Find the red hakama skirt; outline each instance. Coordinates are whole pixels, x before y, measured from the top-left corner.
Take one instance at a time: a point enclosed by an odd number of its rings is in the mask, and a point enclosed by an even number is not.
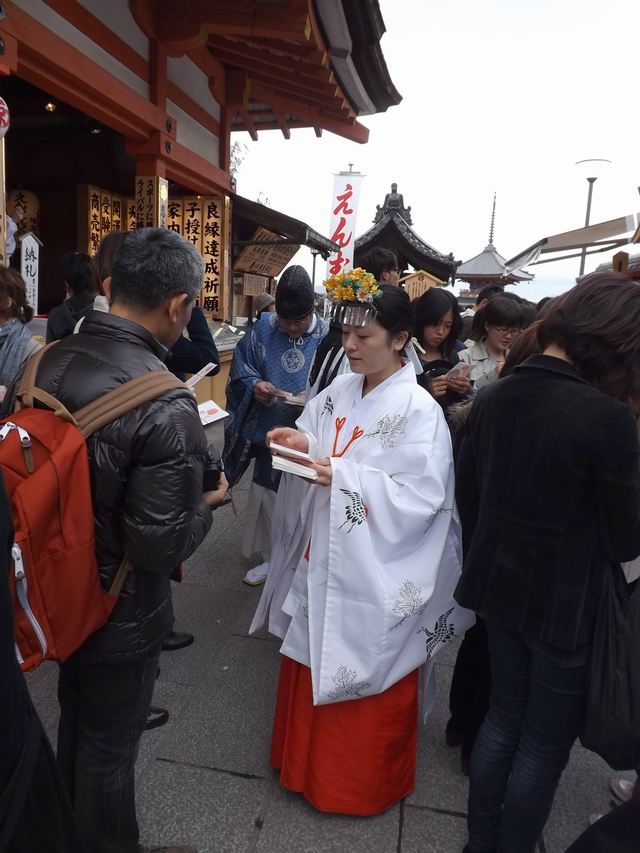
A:
[[[282,655],[270,759],[273,766],[281,770],[280,783],[288,789],[300,793],[318,810],[360,816],[377,814],[389,808],[413,791],[415,774],[418,713],[418,670],[413,671],[381,694],[319,706],[313,706],[310,668]]]

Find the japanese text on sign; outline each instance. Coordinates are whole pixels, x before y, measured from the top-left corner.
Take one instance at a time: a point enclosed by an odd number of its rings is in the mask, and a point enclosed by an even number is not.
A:
[[[86,231],[79,236],[79,246],[87,245],[87,252],[94,256],[103,237],[115,230],[133,230],[149,223],[148,217],[157,209],[161,224],[188,239],[203,256],[205,264],[205,272],[200,298],[200,304],[204,311],[221,318],[224,310],[224,286],[225,264],[228,258],[227,239],[228,204],[223,196],[195,196],[172,198],[165,197],[161,178],[136,177],[136,198],[123,198],[96,187],[85,187],[84,203],[87,211]]]
[[[359,173],[335,174],[331,208],[330,239],[340,247],[337,254],[330,255],[328,262],[328,277],[353,268],[353,260],[356,220],[362,177]]]
[[[236,271],[247,272],[259,275],[273,277],[278,276],[300,248],[299,244],[292,244],[284,242],[281,236],[261,226],[253,234],[251,244],[244,247],[234,265]]]
[[[38,311],[38,288],[39,266],[39,258],[40,242],[32,233],[28,233],[21,238],[21,253],[20,257],[21,273],[22,277],[25,281],[27,301],[33,309],[36,314]]]

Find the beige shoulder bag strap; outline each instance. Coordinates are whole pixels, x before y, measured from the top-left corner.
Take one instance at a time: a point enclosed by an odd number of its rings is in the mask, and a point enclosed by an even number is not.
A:
[[[124,383],[119,387],[103,395],[74,413],[73,418],[86,439],[100,428],[142,405],[155,399],[172,390],[186,389],[185,383],[168,371],[164,370],[147,372]]]
[[[35,387],[37,373],[43,354],[57,344],[56,340],[37,351],[27,362],[19,385],[17,390],[14,410],[18,411],[25,406],[29,407],[33,406],[33,395],[28,392]],[[55,406],[50,406],[50,403],[40,400],[55,410],[62,405],[57,400]]]

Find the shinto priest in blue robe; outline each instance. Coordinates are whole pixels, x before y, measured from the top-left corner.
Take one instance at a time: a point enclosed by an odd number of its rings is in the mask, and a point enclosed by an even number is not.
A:
[[[254,386],[261,381],[268,381],[277,389],[297,395],[304,392],[313,357],[318,346],[328,331],[328,322],[313,314],[310,327],[304,335],[294,339],[279,327],[277,313],[264,312],[237,346],[233,358],[226,393],[229,416],[225,424],[225,472],[231,487],[238,482],[254,458],[255,462],[253,481],[256,486],[272,492],[274,497],[279,484],[279,473],[272,470],[270,455],[265,445],[265,434],[275,427],[294,426],[300,410],[275,397],[263,404],[254,398]],[[261,545],[258,537],[254,544]],[[245,556],[251,556],[244,548]],[[254,550],[265,550],[257,546]]]

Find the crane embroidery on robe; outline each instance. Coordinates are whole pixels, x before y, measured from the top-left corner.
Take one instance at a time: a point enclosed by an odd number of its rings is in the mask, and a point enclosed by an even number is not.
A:
[[[377,422],[375,430],[366,436],[371,437],[377,436],[383,449],[388,450],[394,448],[404,434],[409,417],[398,415],[386,415]]]
[[[422,599],[422,590],[410,580],[406,580],[401,586],[399,591],[399,595],[392,607],[392,612],[397,616],[402,617],[399,622],[393,625],[391,629],[392,630],[401,626],[405,620],[414,615],[420,615],[424,612],[427,602]]]
[[[427,518],[426,523],[425,532],[429,530],[430,527],[438,515],[442,513],[453,513],[453,507],[444,507],[442,504],[441,506],[434,508],[430,515]]]
[[[329,698],[333,699],[337,699],[355,696],[361,696],[360,691],[372,686],[367,681],[356,681],[357,675],[357,671],[348,669],[345,665],[341,665],[332,679],[336,686],[335,690],[329,692]]]
[[[339,490],[350,498],[351,503],[345,507],[346,520],[341,524],[339,530],[350,522],[350,526],[346,533],[350,533],[353,528],[367,521],[368,515],[368,510],[363,501],[361,495],[354,491],[343,489]]]
[[[327,396],[325,400],[321,415],[327,413],[331,416],[334,410],[334,405],[331,396]]]
[[[421,627],[416,633],[424,632],[427,635],[426,646],[427,659],[429,659],[438,645],[450,642],[455,637],[455,627],[453,623],[449,623],[448,619],[454,608],[452,608],[437,618],[433,631],[431,631],[425,626]]]

